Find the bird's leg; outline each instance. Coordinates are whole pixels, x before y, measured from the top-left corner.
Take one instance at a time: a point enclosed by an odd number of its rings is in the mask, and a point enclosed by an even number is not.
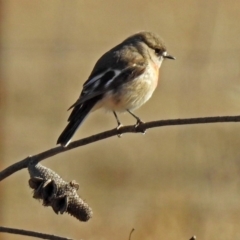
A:
[[[122,134],[119,132],[119,129],[123,126],[118,118],[118,117],[115,111],[113,111],[113,113],[117,122],[118,126],[117,125],[117,130],[119,133],[118,132],[118,137],[121,137]]]
[[[119,129],[123,126],[122,125],[119,119],[118,118],[118,117],[115,111],[113,111],[113,113],[117,122],[118,126],[117,125],[117,129]]]
[[[139,130],[141,132],[145,134],[146,133],[146,129],[145,129],[140,125],[144,123],[145,122],[141,121],[141,119],[134,114],[128,109],[127,108],[127,112],[131,114],[137,121],[135,125],[135,128]]]

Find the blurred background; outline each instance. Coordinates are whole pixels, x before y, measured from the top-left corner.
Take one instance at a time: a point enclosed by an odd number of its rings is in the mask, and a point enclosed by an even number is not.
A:
[[[194,0],[110,1],[44,0],[40,1],[24,0],[0,0],[0,52],[1,56],[0,79],[0,121],[0,165],[2,169],[30,155],[36,154],[55,146],[56,140],[65,126],[69,114],[66,110],[78,97],[84,83],[97,59],[106,51],[133,33],[143,30],[149,30],[157,33],[165,40],[169,53],[177,57],[177,61],[165,61],[161,69],[161,78],[159,86],[150,101],[135,113],[144,121],[180,118],[229,115],[240,115],[240,2],[232,0]],[[114,137],[63,153],[42,162],[45,166],[50,167],[68,181],[75,179],[80,185],[79,193],[93,209],[94,216],[88,223],[82,223],[67,215],[56,215],[51,208],[43,208],[40,203],[32,198],[31,190],[28,186],[28,172],[24,169],[0,182],[0,225],[26,229],[79,239],[113,239],[126,240],[132,228],[136,229],[131,239],[149,239],[186,240],[195,234],[199,240],[207,239],[212,240],[240,239],[239,223],[240,217],[240,123],[219,123],[198,125],[165,127],[148,130],[146,135],[136,134],[125,134],[122,138]],[[116,123],[113,115],[100,110],[91,114],[74,137],[74,141],[115,127]],[[124,125],[134,124],[135,120],[127,114],[123,114],[119,116]],[[26,239],[23,237],[0,233],[0,239]]]

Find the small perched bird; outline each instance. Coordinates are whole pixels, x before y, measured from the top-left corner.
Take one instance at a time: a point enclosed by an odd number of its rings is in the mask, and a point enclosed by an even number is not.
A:
[[[132,113],[132,110],[136,109],[142,106],[145,102],[149,100],[157,86],[159,74],[159,69],[164,59],[175,59],[174,57],[168,54],[165,46],[161,38],[157,35],[151,32],[142,31],[129,37],[119,44],[104,54],[96,63],[88,79],[83,85],[83,89],[78,99],[69,109],[73,108],[73,109],[68,119],[68,124],[57,140],[57,144],[61,144],[64,147],[68,145],[72,137],[80,125],[90,112],[100,108],[104,108],[110,111],[112,111],[117,121],[118,129],[122,126],[121,125],[116,112],[129,112],[137,121],[136,126],[142,123],[139,117]]]

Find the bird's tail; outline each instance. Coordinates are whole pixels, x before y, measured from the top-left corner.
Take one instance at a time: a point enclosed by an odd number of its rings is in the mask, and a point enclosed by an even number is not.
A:
[[[68,124],[59,137],[57,141],[57,144],[60,144],[65,147],[69,144],[72,137],[77,130],[80,126],[84,120],[90,112],[99,99],[99,98],[94,97],[96,98],[91,99],[84,103],[79,105],[75,106],[70,115],[68,120],[69,122]]]

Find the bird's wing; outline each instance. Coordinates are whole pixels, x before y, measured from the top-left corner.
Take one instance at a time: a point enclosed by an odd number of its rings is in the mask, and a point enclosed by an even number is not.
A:
[[[145,70],[146,65],[138,65],[134,64],[133,66],[127,67],[124,69],[120,71],[121,70],[110,70],[110,69],[96,76],[92,79],[85,83],[81,94],[79,99],[68,109],[70,109],[84,103],[85,102],[95,97],[103,94],[107,92],[115,89],[125,83],[134,79],[142,74]]]
[[[144,58],[133,46],[129,46],[125,48],[120,44],[106,53],[98,60],[93,69],[87,81],[83,84],[83,89],[78,100],[68,109],[70,109],[85,102],[90,99],[103,94],[107,91],[114,89],[116,86],[120,86],[130,80],[139,75],[144,71],[146,66],[146,62]]]

